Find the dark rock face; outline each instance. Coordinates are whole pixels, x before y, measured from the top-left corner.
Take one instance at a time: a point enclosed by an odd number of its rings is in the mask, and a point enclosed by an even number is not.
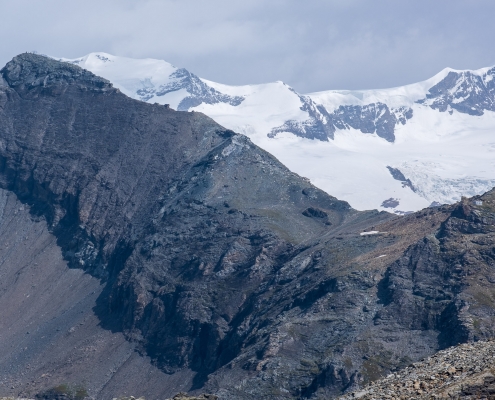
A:
[[[297,136],[325,141],[332,139],[337,128],[342,130],[351,128],[359,130],[363,133],[375,133],[379,136],[390,142],[394,142],[395,138],[395,128],[399,123],[404,125],[408,119],[412,118],[413,112],[411,108],[402,107],[395,109],[390,109],[385,103],[374,103],[361,106],[341,106],[330,114],[322,105],[316,105],[309,97],[299,96],[302,104],[301,110],[308,112],[310,118],[302,122],[290,120],[280,127],[273,129],[269,136],[273,137],[282,132],[291,132]]]
[[[400,203],[398,199],[394,198],[390,198],[385,200],[384,200],[381,205],[382,207],[387,208],[394,208],[398,206],[399,206]]]
[[[282,132],[290,132],[297,136],[315,140],[327,141],[334,138],[335,127],[333,123],[332,117],[324,107],[315,103],[311,98],[297,94],[293,89],[289,89],[298,96],[301,102],[300,110],[307,112],[309,116],[308,120],[302,121],[288,120],[282,126],[274,128],[268,135],[269,137],[273,137]]]
[[[437,234],[427,237],[407,251],[401,259],[389,269],[384,285],[382,299],[387,306],[384,310],[392,310],[393,314],[402,316],[398,322],[412,329],[436,329],[439,333],[438,339],[440,347],[446,347],[470,340],[488,339],[495,336],[495,300],[493,290],[495,279],[495,255],[493,251],[493,238],[495,217],[494,210],[495,190],[481,197],[486,206],[476,206],[474,200],[465,200],[459,204]]]
[[[303,215],[308,216],[306,217],[324,218],[328,216],[329,215],[325,212],[321,210],[311,207],[303,211]]]
[[[228,131],[200,113],[179,112],[127,98],[107,82],[75,66],[24,53],[1,70],[0,95],[0,185],[28,205],[33,218],[44,218],[69,266],[98,277],[104,286],[93,307],[104,329],[121,332],[171,378],[163,381],[165,386],[176,379],[190,383],[188,390],[213,393],[224,399],[330,397],[377,378],[395,368],[429,355],[443,346],[493,335],[493,251],[494,193],[451,207],[442,206],[399,218],[375,211],[361,212],[313,187],[244,137]],[[364,229],[380,231],[374,235],[359,235]],[[159,393],[151,382],[146,394]],[[89,390],[98,393],[91,377]]]
[[[492,68],[482,75],[478,75],[468,71],[460,72],[449,72],[447,76],[441,81],[430,89],[425,99],[417,102],[428,105],[432,108],[443,112],[454,109],[462,113],[466,113],[470,115],[483,115],[485,110],[490,111],[495,111],[495,68]]]
[[[395,138],[394,132],[396,125],[400,123],[404,125],[407,119],[412,118],[412,109],[401,108],[396,110],[390,109],[386,104],[380,103],[374,103],[362,106],[340,106],[333,114],[334,125],[339,129],[348,129],[351,127],[359,130],[363,133],[375,133],[379,136],[390,142],[394,142]]]
[[[200,78],[183,68],[174,72],[170,77],[172,81],[166,85],[162,85],[156,89],[153,87],[140,89],[137,93],[140,97],[142,101],[146,101],[155,96],[163,96],[169,93],[183,89],[190,94],[180,102],[177,108],[180,111],[186,111],[203,103],[209,104],[226,103],[236,107],[243,102],[244,97],[238,96],[230,96],[222,93],[204,83]]]
[[[413,191],[415,192],[416,190],[410,179],[406,178],[402,172],[397,168],[392,168],[394,167],[387,166],[387,168],[391,174],[394,179],[399,181],[402,183],[403,187],[408,187]]]

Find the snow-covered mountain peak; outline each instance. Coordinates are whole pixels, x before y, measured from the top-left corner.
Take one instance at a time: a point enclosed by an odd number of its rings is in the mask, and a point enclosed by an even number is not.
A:
[[[128,96],[144,101],[156,102],[160,104],[168,104],[179,110],[188,110],[203,103],[211,104],[226,103],[236,106],[242,102],[244,98],[237,96],[232,97],[218,91],[184,68],[178,68],[167,62],[155,59],[135,59],[124,57],[119,57],[99,52],[101,53],[93,53],[77,59],[60,59],[80,66],[91,71],[96,74],[105,77],[110,77],[115,86]]]
[[[444,78],[434,85],[429,88],[426,98],[422,100],[418,100],[418,103],[426,105],[441,112],[449,111],[450,114],[455,110],[462,113],[466,113],[472,115],[482,115],[486,111],[495,111],[495,82],[493,78],[495,75],[495,68],[491,67],[473,71],[461,71],[449,70]]]
[[[125,57],[116,56],[102,52],[94,52],[82,57],[74,59],[69,59],[61,58],[60,60],[78,65],[83,68],[104,73],[110,73],[117,77],[129,80],[134,79],[140,80],[145,75],[151,75],[157,80],[156,83],[162,83],[167,80],[166,77],[175,72],[178,68],[163,60],[149,58],[145,59],[136,59]]]
[[[325,106],[330,111],[337,109],[340,105],[352,105],[361,106],[374,103],[385,103],[390,107],[410,107],[419,101],[424,100],[432,96],[430,90],[438,85],[442,82],[449,76],[455,76],[459,79],[462,78],[467,79],[471,78],[471,84],[473,87],[482,82],[486,85],[493,79],[495,67],[487,67],[476,70],[457,70],[450,68],[445,68],[434,76],[424,81],[397,87],[382,89],[360,90],[327,90],[308,94],[314,101]],[[481,81],[474,81],[472,77],[480,77]]]
[[[495,186],[495,149],[495,67],[458,71],[447,67],[426,81],[394,88],[371,90],[329,90],[303,95],[282,81],[238,86],[231,86],[200,78],[189,71],[161,60],[147,59],[139,60],[102,53],[92,53],[84,57],[67,60],[109,80],[128,96],[151,103],[168,104],[174,109],[201,111],[229,129],[247,135],[258,145],[273,154],[291,169],[333,195],[347,201],[357,209],[377,208],[401,214],[434,204],[455,202],[461,197],[479,194]]]

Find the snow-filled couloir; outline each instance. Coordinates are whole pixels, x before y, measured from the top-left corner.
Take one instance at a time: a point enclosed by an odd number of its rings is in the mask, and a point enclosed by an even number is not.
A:
[[[449,68],[423,82],[390,89],[356,91],[332,90],[302,95],[283,82],[238,86],[229,86],[203,79],[182,68],[177,68],[163,60],[123,58],[103,53],[92,53],[79,59],[65,59],[109,80],[124,93],[133,98],[151,103],[168,104],[178,110],[203,112],[225,127],[249,136],[253,142],[270,152],[295,172],[310,179],[313,183],[334,196],[347,201],[356,209],[382,209],[400,214],[437,204],[454,202],[465,196],[480,194],[495,187],[495,67],[471,71],[457,71]]]

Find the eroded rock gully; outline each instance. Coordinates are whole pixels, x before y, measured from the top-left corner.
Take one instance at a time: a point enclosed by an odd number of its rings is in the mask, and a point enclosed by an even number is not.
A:
[[[402,218],[374,211],[359,212],[312,186],[244,137],[227,130],[200,113],[177,112],[158,105],[151,105],[129,99],[105,81],[78,67],[26,53],[15,58],[1,71],[0,90],[0,186],[17,196],[35,219],[42,219],[55,239],[66,264],[99,280],[101,287],[92,309],[105,331],[124,334],[128,341],[164,375],[144,386],[142,395],[155,397],[177,394],[179,380],[193,393],[213,393],[222,399],[335,397],[450,345],[493,336],[493,223],[494,217],[493,192],[457,205],[428,209]],[[94,377],[67,368],[65,378],[76,382],[83,374],[90,395],[106,399],[111,394],[97,385]],[[47,387],[48,383],[19,380],[14,392],[30,395]],[[126,375],[128,384],[142,384],[137,362]],[[108,374],[117,377],[123,368],[121,363]],[[376,230],[378,234],[360,235],[363,230]]]

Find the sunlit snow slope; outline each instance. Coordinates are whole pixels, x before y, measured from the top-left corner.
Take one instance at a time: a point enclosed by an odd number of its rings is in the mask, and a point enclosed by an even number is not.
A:
[[[302,96],[282,82],[241,86],[230,86],[208,81],[162,60],[146,59],[140,60],[114,56],[104,53],[92,53],[84,57],[67,61],[78,65],[108,79],[128,96],[151,103],[168,104],[178,110],[203,112],[224,126],[248,136],[258,145],[273,154],[292,170],[311,179],[313,183],[334,196],[347,201],[357,209],[382,209],[398,213],[413,211],[438,203],[451,203],[465,196],[481,194],[495,185],[495,67],[472,71],[444,70],[432,78],[423,82],[391,89],[359,91],[325,91]]]

